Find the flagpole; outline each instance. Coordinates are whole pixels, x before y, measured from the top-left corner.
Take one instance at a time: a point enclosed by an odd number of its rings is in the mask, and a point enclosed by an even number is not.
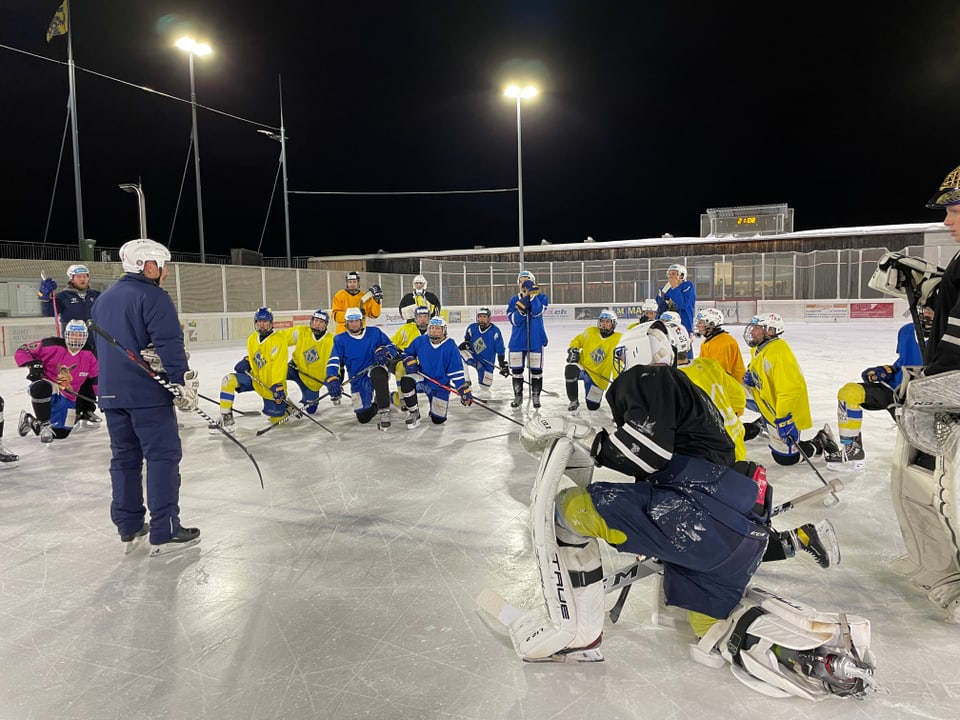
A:
[[[75,194],[77,218],[78,242],[81,254],[83,260],[83,242],[85,238],[83,219],[82,197],[79,154],[78,130],[76,96],[75,68],[72,50],[72,24],[70,20],[69,0],[65,0],[63,4],[65,12],[68,57],[69,103],[72,131],[72,145],[74,165]]]

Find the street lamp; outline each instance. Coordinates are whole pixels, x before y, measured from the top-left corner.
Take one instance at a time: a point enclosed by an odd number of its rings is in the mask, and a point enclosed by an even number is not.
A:
[[[138,197],[139,218],[140,226],[140,238],[144,239],[148,238],[147,232],[145,198],[141,183],[125,183],[118,186],[121,190],[130,193],[135,193]]]
[[[197,123],[194,59],[195,55],[204,56],[209,54],[213,51],[208,44],[200,43],[189,37],[183,37],[176,41],[175,45],[189,54],[189,67],[191,94],[192,124],[192,135],[194,155],[199,235],[200,263],[205,263],[205,249],[202,210],[202,201]]]
[[[516,103],[517,125],[517,155],[518,177],[518,203],[519,225],[519,263],[522,270],[524,262],[524,239],[523,214],[522,167],[521,120],[521,100],[535,97],[538,93],[538,89],[530,84],[522,88],[517,85],[509,85],[504,92],[505,97],[515,98]]]

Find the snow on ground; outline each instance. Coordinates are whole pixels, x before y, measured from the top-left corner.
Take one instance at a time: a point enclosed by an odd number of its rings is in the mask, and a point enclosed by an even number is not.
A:
[[[805,557],[762,566],[755,581],[825,611],[845,610],[872,619],[879,677],[891,694],[821,702],[769,699],[742,686],[726,669],[709,669],[688,659],[689,632],[653,625],[654,578],[636,584],[617,625],[607,625],[602,648],[607,661],[590,665],[519,663],[503,630],[475,610],[474,598],[484,587],[494,587],[515,603],[532,606],[540,592],[526,524],[530,488],[538,463],[519,447],[517,424],[484,409],[453,404],[447,424],[407,431],[399,419],[387,434],[357,423],[349,407],[322,403],[318,417],[338,438],[306,421],[255,437],[267,421],[257,414],[238,418],[238,436],[263,467],[266,489],[261,489],[250,461],[234,444],[210,434],[199,416],[183,415],[182,520],[203,530],[202,544],[181,554],[149,559],[144,548],[126,557],[109,518],[108,444],[105,430],[77,430],[68,440],[46,445],[16,435],[16,418],[27,403],[22,369],[0,370],[0,392],[7,401],[5,443],[22,461],[0,467],[0,716],[3,720],[125,718],[293,718],[490,719],[691,717],[878,719],[955,717],[960,690],[958,628],[942,622],[928,601],[886,566],[904,550],[889,498],[889,467],[896,429],[886,413],[865,413],[866,471],[846,477],[841,506],[805,505],[775,521],[780,528],[832,517],[842,543],[843,562],[826,572]],[[892,362],[899,320],[821,324],[788,323],[786,336],[807,375],[815,421],[836,423],[836,388],[858,378],[864,366]],[[562,370],[567,342],[585,323],[551,324],[547,364],[543,414],[564,413]],[[194,350],[191,363],[199,369],[202,394],[217,398],[220,379],[244,352],[235,346]],[[808,465],[781,468],[769,462],[778,502],[821,485]],[[521,421],[509,408],[510,383],[497,376],[491,408]],[[763,441],[752,441],[748,449],[753,460],[770,460]],[[237,408],[254,413],[260,402],[249,394],[239,397]],[[611,424],[605,408],[592,420]],[[453,324],[450,334],[459,340],[465,328]],[[215,416],[215,405],[201,401],[201,409]],[[616,564],[629,559],[608,553]]]

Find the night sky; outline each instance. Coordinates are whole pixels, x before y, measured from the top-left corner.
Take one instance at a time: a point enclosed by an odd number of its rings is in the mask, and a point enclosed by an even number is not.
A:
[[[356,2],[74,0],[71,11],[77,91],[85,235],[113,248],[138,235],[137,201],[116,184],[142,180],[147,198],[149,235],[179,251],[198,251],[195,178],[189,157],[190,104],[142,91],[140,85],[189,100],[188,59],[172,42],[185,30],[212,44],[214,55],[196,60],[197,102],[228,115],[198,110],[206,252],[227,253],[231,247],[258,249],[277,170],[280,146],[256,133],[257,127],[279,126],[278,78],[282,78],[290,191],[399,192],[516,188],[516,105],[501,94],[510,77],[536,81],[542,95],[522,108],[525,244],[569,242],[698,235],[700,213],[717,206],[786,202],[795,209],[795,229],[941,220],[923,204],[960,158],[955,139],[960,115],[960,1],[760,3],[444,0]],[[0,240],[42,242],[66,119],[68,84],[66,61],[66,37],[44,40],[58,0],[0,0],[0,132],[3,168]],[[367,253],[517,244],[517,196],[512,193],[400,197],[290,196],[293,255]],[[68,135],[47,242],[77,243],[73,164]],[[285,255],[282,197],[278,186],[261,251],[268,256]],[[174,216],[185,166],[187,170],[176,222]]]

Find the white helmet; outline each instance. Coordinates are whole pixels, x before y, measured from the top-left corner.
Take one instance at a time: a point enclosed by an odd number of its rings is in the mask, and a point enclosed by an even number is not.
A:
[[[427,334],[430,339],[443,339],[447,337],[447,324],[443,317],[437,316],[430,319],[427,329]],[[435,334],[432,332],[434,328],[439,328],[439,333]]]
[[[604,309],[599,313],[597,323],[598,328],[605,337],[614,331],[616,327],[618,318],[617,316],[612,310]],[[605,329],[601,323],[605,320],[609,320],[612,324],[609,330]]]
[[[642,303],[640,307],[642,312],[658,312],[658,305],[654,299],[645,299]]]
[[[716,308],[712,307],[709,307],[699,310],[696,316],[696,322],[703,321],[706,325],[708,329],[722,326],[724,320],[724,316],[723,312]]]
[[[88,339],[88,330],[87,325],[81,320],[75,319],[69,321],[66,325],[64,331],[64,339],[67,347],[71,354],[76,355],[84,346]]]
[[[687,331],[680,323],[668,322],[666,325],[668,332],[668,336],[671,343],[678,353],[688,353],[692,346],[690,337]]]
[[[162,268],[165,262],[170,261],[171,255],[167,248],[154,240],[146,239],[136,239],[126,243],[120,248],[119,253],[124,272],[142,273],[145,263],[149,261],[155,261],[158,268]]]
[[[415,291],[425,291],[427,287],[427,282],[426,278],[422,275],[416,275],[412,281]],[[422,283],[423,287],[418,289],[416,286],[418,283]]]
[[[784,332],[784,324],[780,315],[776,313],[770,313],[762,316],[753,316],[744,331],[744,341],[751,347],[755,347],[761,344],[765,340],[777,337]],[[752,330],[756,326],[764,327],[764,339],[762,340],[754,340]]]
[[[671,311],[666,311],[661,314],[659,319],[665,323],[669,323],[682,324],[681,316],[677,312]]]
[[[640,324],[630,329],[622,336],[619,344],[614,350],[614,368],[618,375],[631,368],[640,365],[666,364],[671,366],[675,365],[675,352],[671,343],[667,326],[659,320]]]
[[[531,271],[523,270],[518,275],[517,280],[518,284],[522,284],[525,280],[529,280],[535,284],[536,280],[534,275]]]
[[[669,265],[667,272],[673,271],[677,271],[678,275],[686,279],[687,271],[685,266],[681,264],[674,263],[674,264]]]
[[[72,280],[73,277],[78,274],[85,274],[90,275],[90,270],[86,265],[82,264],[75,264],[69,266],[66,272],[68,280]]]

